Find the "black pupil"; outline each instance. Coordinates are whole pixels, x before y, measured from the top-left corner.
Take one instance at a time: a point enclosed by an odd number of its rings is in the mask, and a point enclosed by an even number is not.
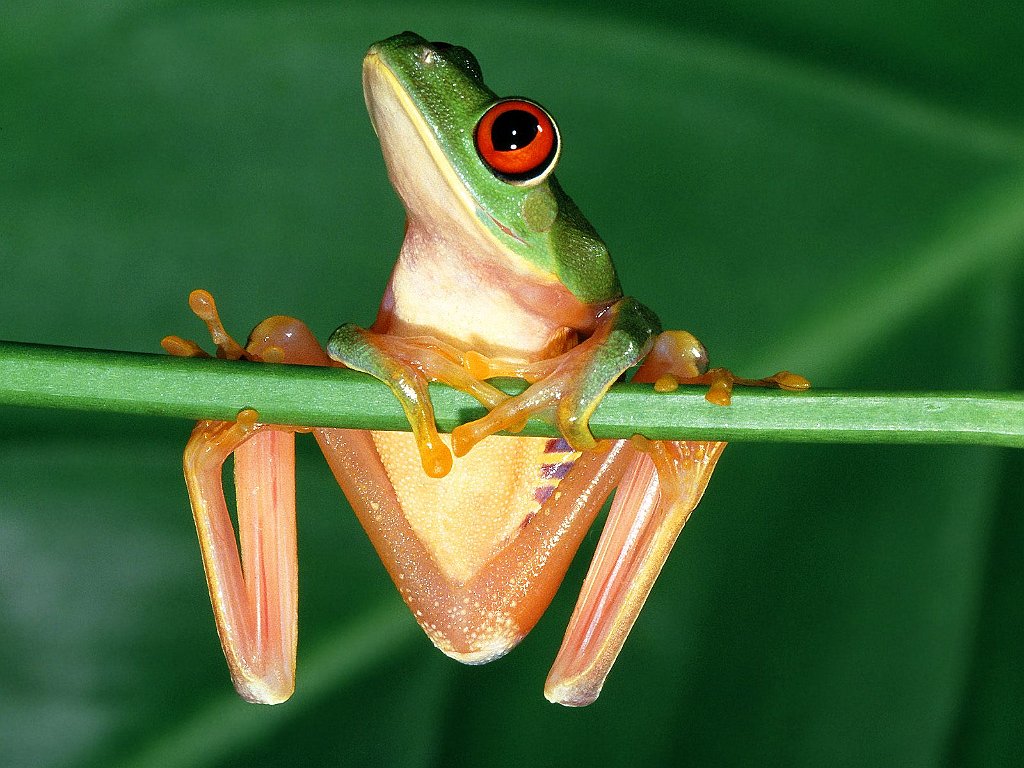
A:
[[[540,130],[537,118],[527,111],[516,109],[511,109],[498,116],[492,125],[491,136],[494,149],[498,151],[511,151],[524,148],[532,142]]]

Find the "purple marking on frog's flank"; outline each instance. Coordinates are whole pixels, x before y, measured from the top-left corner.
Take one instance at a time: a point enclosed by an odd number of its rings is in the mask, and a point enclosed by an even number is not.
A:
[[[535,489],[534,496],[538,504],[543,505],[551,496],[555,490],[555,486],[542,486]]]
[[[573,450],[569,443],[563,438],[554,438],[549,439],[544,449],[546,453],[567,453]]]
[[[568,461],[555,464],[543,464],[541,468],[541,476],[546,479],[563,479],[573,467],[574,461]]]

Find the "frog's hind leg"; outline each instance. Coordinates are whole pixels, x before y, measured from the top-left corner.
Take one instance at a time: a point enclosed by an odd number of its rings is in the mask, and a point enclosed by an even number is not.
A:
[[[218,633],[234,685],[242,697],[253,702],[278,703],[288,699],[294,688],[297,635],[297,566],[294,475],[294,427],[258,423],[258,413],[244,409],[235,421],[198,421],[184,451],[184,470]],[[190,308],[206,323],[221,358],[328,366],[330,362],[306,326],[293,318],[274,316],[263,321],[252,331],[245,349],[224,330],[211,294],[199,289],[189,296]],[[234,453],[238,540],[225,499],[222,477],[223,462]],[[176,356],[209,357],[195,342],[169,335],[161,343],[168,352]]]
[[[654,442],[642,444],[618,489],[559,653],[546,680],[545,695],[550,701],[569,706],[583,706],[595,701],[677,538],[704,491],[725,443],[715,442]]]
[[[184,451],[184,470],[218,632],[234,685],[243,699],[261,703],[280,703],[293,692],[297,633],[297,569],[294,476],[294,432],[254,422],[255,412],[247,411],[235,422],[199,421]],[[222,487],[222,464],[234,452],[238,533],[237,541]]]
[[[650,441],[640,437],[633,437],[634,456],[620,484],[561,647],[545,684],[545,696],[551,701],[570,706],[583,706],[595,701],[680,532],[700,500],[726,443]],[[637,371],[634,381],[653,382],[667,377],[690,378],[703,374],[707,367],[707,355],[702,345],[690,333],[671,331],[660,334],[642,367]]]
[[[513,458],[494,472],[515,472],[532,488],[535,505],[510,528],[483,542],[474,541],[477,531],[458,528],[422,526],[403,500],[408,498],[395,484],[394,464],[386,468],[372,433],[342,429],[318,429],[314,432],[336,477],[404,600],[430,639],[442,652],[464,663],[482,664],[505,654],[529,632],[549,604],[588,529],[625,470],[632,450],[627,441],[608,441],[597,450],[575,455],[562,440],[499,438],[498,443],[538,442],[544,446],[539,456],[531,446],[518,448],[522,463]],[[502,489],[486,485],[464,520],[503,514],[506,502],[486,500],[487,489],[504,494]],[[447,529],[454,543],[461,539],[480,554],[477,558],[454,557],[443,544]],[[453,479],[427,480],[427,484],[456,480],[465,465],[455,467]],[[546,463],[533,464],[536,475],[530,469],[534,457]],[[457,497],[452,485],[444,493]]]

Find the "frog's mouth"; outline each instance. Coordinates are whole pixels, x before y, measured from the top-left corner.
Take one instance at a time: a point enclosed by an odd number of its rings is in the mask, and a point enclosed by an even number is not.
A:
[[[487,216],[489,220],[505,234],[509,237],[525,246],[527,242],[510,228],[503,223],[488,212],[486,212],[478,208],[478,215],[483,215]]]
[[[452,165],[407,89],[379,52],[372,48],[364,59],[363,70],[364,94],[369,114],[379,139],[390,179],[403,202],[410,218],[429,226],[435,234],[451,233],[454,238],[475,234],[485,250],[494,251],[508,247],[508,243],[502,243],[494,228],[518,244],[526,245],[525,238],[479,205],[463,179]],[[425,45],[423,55],[427,57],[432,49]]]

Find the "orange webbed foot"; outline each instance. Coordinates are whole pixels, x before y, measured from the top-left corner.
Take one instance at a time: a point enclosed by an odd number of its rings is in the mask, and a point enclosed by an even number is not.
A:
[[[730,405],[734,386],[777,388],[790,391],[802,391],[811,387],[810,382],[802,376],[788,371],[781,371],[768,377],[753,379],[738,377],[726,368],[707,369],[707,353],[703,346],[693,335],[685,331],[666,331],[659,335],[652,350],[634,380],[654,383],[655,391],[664,392],[673,391],[681,385],[705,385],[709,387],[704,399],[711,403],[724,406]]]
[[[555,424],[572,447],[578,450],[587,450],[594,447],[595,441],[588,428],[589,417],[603,391],[600,387],[594,387],[593,377],[586,376],[595,351],[599,349],[598,342],[589,340],[558,357],[529,364],[518,365],[476,356],[473,363],[481,367],[486,360],[486,372],[491,376],[512,376],[529,381],[532,385],[519,395],[503,401],[482,418],[456,427],[452,432],[452,446],[456,456],[464,456],[475,445],[490,435],[504,431],[514,433],[521,431],[530,418],[537,417]]]
[[[195,315],[206,324],[212,340],[216,346],[216,357],[221,359],[304,365],[329,366],[333,365],[309,328],[301,321],[295,318],[279,315],[268,317],[254,327],[244,347],[233,338],[224,327],[212,294],[203,289],[196,289],[189,295],[189,305]],[[161,340],[161,345],[170,355],[182,357],[211,358],[196,342],[174,335],[168,335]]]
[[[589,419],[609,387],[629,368],[645,356],[650,349],[658,321],[651,311],[631,298],[624,297],[603,311],[591,336],[577,345],[575,334],[569,331],[555,335],[552,343],[562,352],[552,357],[518,367],[510,367],[509,372],[532,383],[524,392],[502,403],[481,419],[459,427],[451,433],[455,455],[462,455],[484,438],[499,431],[519,431],[530,417],[540,418],[554,425],[572,447],[580,451],[593,449],[597,443],[589,429]],[[491,370],[502,370],[498,362],[492,360],[487,363]]]

